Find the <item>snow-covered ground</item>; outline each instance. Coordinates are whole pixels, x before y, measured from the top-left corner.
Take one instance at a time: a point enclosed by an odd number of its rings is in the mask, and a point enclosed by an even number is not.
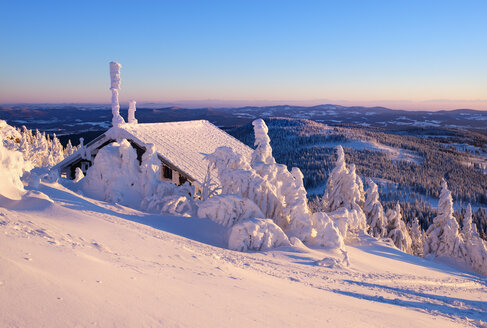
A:
[[[222,248],[226,243],[225,229],[209,220],[149,214],[81,196],[58,184],[42,184],[38,188],[54,202],[33,193],[18,201],[0,200],[0,327],[56,327],[89,326],[143,327],[152,326],[175,327],[413,327],[487,326],[487,279],[400,252],[386,243],[365,237],[359,246],[347,246],[351,267],[333,266],[332,255],[322,250],[311,250],[304,247],[286,247],[260,253],[241,253]]]

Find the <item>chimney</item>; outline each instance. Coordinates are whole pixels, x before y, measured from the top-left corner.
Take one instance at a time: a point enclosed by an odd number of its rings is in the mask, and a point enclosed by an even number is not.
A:
[[[111,101],[112,109],[112,126],[118,126],[121,124],[125,123],[119,112],[120,108],[119,103],[119,91],[121,82],[120,73],[121,64],[114,62],[110,62],[110,73],[111,85],[110,89],[112,92],[112,97]]]
[[[131,124],[137,124],[138,122],[138,121],[135,117],[136,106],[136,102],[135,100],[131,100],[129,101],[128,118],[128,123]]]

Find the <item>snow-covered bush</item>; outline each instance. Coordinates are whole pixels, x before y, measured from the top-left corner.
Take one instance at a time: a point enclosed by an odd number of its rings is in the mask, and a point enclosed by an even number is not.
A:
[[[113,143],[100,149],[94,160],[93,166],[88,169],[86,176],[82,181],[83,183],[82,189],[86,194],[96,198],[133,207],[138,207],[142,200],[143,196],[141,192],[140,179],[141,174],[137,159],[136,151],[131,146],[127,140],[123,140],[119,143]]]
[[[262,217],[264,216],[259,208],[251,200],[234,195],[219,195],[210,198],[200,203],[198,207],[198,217],[203,218],[207,218],[217,223],[227,227],[230,227],[239,222],[251,218]]]
[[[386,214],[388,219],[387,232],[387,237],[391,238],[397,248],[407,253],[411,253],[411,249],[412,241],[410,236],[406,225],[402,218],[400,203],[396,203],[396,209],[389,209]]]
[[[155,180],[157,184],[150,194],[145,194],[140,207],[150,212],[161,213],[170,213],[176,215],[182,215],[186,216],[191,215],[196,215],[196,204],[193,198],[194,192],[194,188],[187,183],[180,186],[162,181],[158,177],[158,180]]]
[[[165,213],[190,217],[196,214],[196,209],[194,201],[192,197],[188,195],[171,195],[162,198],[160,202],[162,206],[160,212]]]
[[[442,180],[442,188],[438,205],[438,215],[434,218],[433,222],[428,228],[426,232],[426,238],[424,248],[424,256],[431,254],[438,257],[444,256],[462,260],[466,258],[466,251],[462,236],[460,235],[458,222],[453,215],[453,202],[452,197],[445,180]]]
[[[228,248],[233,250],[242,251],[254,250],[259,251],[268,250],[276,247],[285,246],[290,246],[289,239],[279,226],[278,226],[270,219],[252,218],[239,222],[231,228],[228,244]]]
[[[78,182],[82,179],[84,178],[84,174],[81,169],[80,167],[77,167],[75,171],[75,177],[74,182]]]
[[[367,178],[368,188],[365,193],[365,201],[363,209],[367,219],[368,232],[371,236],[379,238],[384,237],[387,233],[386,227],[387,223],[387,218],[385,215],[383,207],[379,200],[379,194],[377,184],[374,183],[372,179]]]
[[[313,226],[313,232],[311,233],[311,237],[307,244],[314,246],[317,246],[334,249],[340,249],[344,250],[344,241],[343,236],[340,232],[335,223],[326,213],[322,212],[318,212],[312,214]]]
[[[365,232],[366,226],[366,219],[365,215],[361,209],[355,204],[354,209],[350,210],[344,207],[342,207],[332,212],[327,213],[334,222],[340,233],[343,237],[346,242],[352,242],[356,237]]]
[[[24,171],[25,164],[22,155],[19,151],[10,150],[5,148],[3,142],[0,142],[0,196],[15,200],[21,199],[22,195],[25,193],[23,184],[20,179]]]

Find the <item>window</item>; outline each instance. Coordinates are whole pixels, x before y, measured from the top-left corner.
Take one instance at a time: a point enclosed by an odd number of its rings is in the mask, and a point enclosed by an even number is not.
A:
[[[179,177],[179,185],[183,185],[187,180],[187,178],[181,175]]]
[[[162,168],[163,174],[163,178],[168,179],[172,179],[172,172],[171,168],[170,168],[167,166],[163,164]]]

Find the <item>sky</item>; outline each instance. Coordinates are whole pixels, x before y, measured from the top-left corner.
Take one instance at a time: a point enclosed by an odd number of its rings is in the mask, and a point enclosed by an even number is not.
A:
[[[388,0],[378,1],[265,1],[142,1],[15,1],[0,1],[0,103],[110,103],[108,62],[115,60],[122,64],[122,78],[121,101],[158,102],[193,106],[297,104],[312,105],[327,103],[346,105],[383,106],[402,109],[449,109],[460,108],[487,109],[487,1]]]

